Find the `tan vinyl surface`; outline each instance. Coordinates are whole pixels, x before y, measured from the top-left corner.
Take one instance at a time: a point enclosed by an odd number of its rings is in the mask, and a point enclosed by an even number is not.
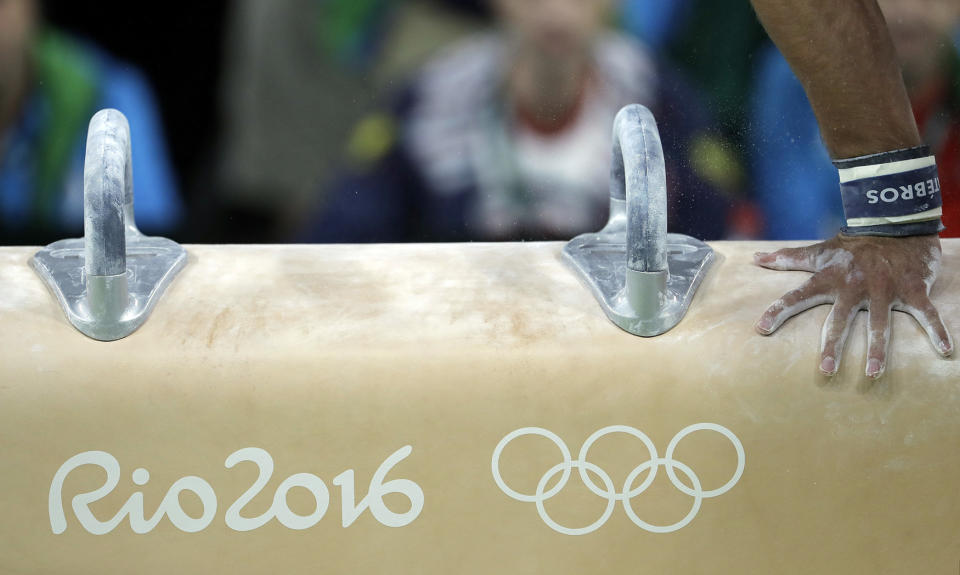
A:
[[[616,329],[560,259],[561,243],[379,246],[189,246],[190,260],[142,329],[121,342],[94,342],[75,331],[27,263],[33,249],[0,247],[0,574],[323,573],[471,574],[662,573],[891,573],[957,574],[960,570],[960,364],[939,359],[913,318],[896,312],[888,373],[877,383],[864,377],[865,313],[851,332],[840,374],[831,381],[817,374],[820,327],[828,309],[822,306],[787,323],[774,337],[756,336],[751,325],[767,305],[808,275],[759,269],[751,264],[752,252],[777,246],[752,243],[713,243],[720,256],[680,326],[657,339],[640,339]],[[534,503],[511,499],[496,485],[490,468],[494,448],[509,432],[533,425],[562,437],[575,459],[588,435],[609,425],[628,425],[647,434],[662,458],[673,436],[697,422],[723,425],[742,443],[746,459],[742,476],[727,492],[704,500],[688,525],[665,535],[644,530],[629,519],[619,500],[606,523],[587,535],[564,535],[547,526]],[[212,486],[218,506],[210,525],[193,534],[179,530],[166,516],[148,533],[134,534],[127,518],[103,536],[87,532],[72,508],[73,497],[104,485],[106,473],[91,464],[70,472],[60,494],[67,528],[54,535],[48,498],[55,473],[70,457],[93,449],[107,452],[119,462],[119,484],[89,509],[104,522],[140,491],[148,519],[177,479],[197,475]],[[319,523],[293,531],[275,519],[244,533],[227,527],[226,511],[258,478],[254,462],[225,468],[226,456],[246,446],[266,449],[276,466],[271,479],[241,514],[249,519],[267,511],[282,480],[300,472],[316,474],[329,490],[329,507]],[[367,494],[372,475],[390,454],[409,444],[413,450],[385,476],[413,481],[424,493],[422,513],[404,527],[385,527],[368,508],[348,527],[341,526],[343,491],[333,478],[353,468],[356,500]],[[705,490],[717,489],[734,474],[738,458],[731,441],[709,430],[684,437],[672,457],[694,472]],[[499,463],[506,484],[529,495],[562,456],[544,437],[521,437],[507,446]],[[683,519],[695,500],[671,484],[662,466],[651,486],[630,501],[637,518],[664,526]],[[588,460],[608,474],[618,492],[632,469],[651,459],[642,441],[621,432],[596,441]],[[589,492],[574,469],[566,486],[544,504],[549,516],[567,527],[587,526],[602,515],[608,500]],[[944,241],[944,270],[933,297],[956,337],[960,335],[960,245],[959,241]],[[316,505],[308,490],[295,486],[286,500],[291,512],[308,516]],[[198,497],[186,491],[179,496],[184,513],[198,518],[203,510]],[[384,501],[397,514],[410,507],[403,495],[391,494]],[[151,473],[143,488],[130,479],[139,466]]]

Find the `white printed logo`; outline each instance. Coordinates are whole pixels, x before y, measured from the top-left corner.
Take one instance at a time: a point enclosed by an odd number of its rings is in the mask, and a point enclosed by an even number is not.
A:
[[[679,530],[689,524],[698,513],[703,499],[712,498],[727,492],[738,482],[744,470],[745,456],[741,442],[729,429],[714,423],[700,423],[686,427],[674,436],[668,446],[664,457],[659,457],[656,447],[647,435],[633,427],[618,425],[602,428],[591,435],[582,446],[577,460],[573,460],[567,446],[561,438],[549,430],[537,427],[526,427],[511,432],[500,441],[493,453],[491,466],[494,480],[503,493],[516,500],[535,503],[539,516],[552,530],[569,535],[584,535],[599,529],[611,516],[617,501],[621,501],[626,514],[634,524],[647,531],[655,533],[667,533]],[[715,431],[729,439],[737,452],[737,468],[730,480],[719,488],[704,491],[698,477],[689,466],[672,458],[679,441],[691,433],[702,430]],[[500,457],[506,446],[515,439],[527,435],[537,435],[547,438],[559,448],[564,460],[545,472],[539,480],[534,494],[519,493],[505,484],[500,472]],[[672,485],[685,494],[694,497],[693,506],[685,517],[674,524],[663,526],[653,525],[640,519],[631,507],[631,500],[644,492],[653,482],[660,466],[664,467]],[[595,522],[585,527],[571,528],[559,524],[550,517],[545,508],[545,502],[556,495],[565,487],[574,468],[578,469],[581,480],[592,493],[606,500],[607,504],[602,516]],[[650,459],[635,467],[627,477],[621,491],[617,492],[611,478],[602,468],[588,461],[587,456],[590,448],[598,439],[613,433],[625,433],[637,438],[647,447]],[[557,484],[546,492],[546,485],[558,472],[562,474]],[[681,471],[693,487],[688,487],[677,478],[675,469]],[[598,487],[589,476],[588,471],[600,477],[605,488]],[[630,489],[641,473],[648,470],[647,476],[636,488]]]
[[[894,187],[888,187],[879,191],[874,189],[867,191],[865,195],[868,199],[868,204],[877,204],[881,200],[885,203],[892,203],[902,200],[912,200],[915,198],[931,197],[941,191],[939,177],[934,178],[904,186]]]
[[[100,521],[91,512],[90,505],[111,493],[119,483],[120,467],[116,458],[104,451],[87,451],[71,457],[57,471],[50,486],[48,508],[51,527],[54,534],[63,533],[67,527],[62,498],[63,484],[69,474],[79,467],[89,465],[98,466],[106,472],[106,481],[99,489],[72,497],[72,508],[82,527],[92,534],[109,534],[126,516],[134,533],[148,533],[166,516],[175,527],[185,532],[198,532],[210,525],[216,514],[219,502],[213,488],[204,478],[189,476],[178,479],[168,490],[157,510],[149,519],[145,518],[142,492],[134,492],[111,520]],[[226,458],[225,467],[229,469],[241,462],[254,462],[259,470],[258,479],[226,510],[225,519],[226,526],[237,531],[249,531],[260,527],[275,518],[287,528],[297,530],[310,528],[322,519],[329,506],[329,490],[322,479],[310,473],[297,473],[285,479],[276,490],[271,507],[264,514],[251,518],[241,516],[241,511],[269,483],[274,467],[272,456],[264,449],[249,447],[234,452]],[[370,481],[367,493],[358,503],[355,498],[354,470],[347,470],[334,477],[332,483],[341,488],[341,525],[348,528],[367,508],[378,522],[389,527],[403,527],[414,521],[424,506],[424,494],[419,484],[407,479],[385,480],[387,474],[413,451],[409,444],[394,452],[380,465]],[[298,515],[287,506],[287,493],[295,487],[307,489],[315,498],[315,508],[309,515]],[[184,491],[192,492],[200,499],[203,511],[199,517],[191,517],[180,507],[179,496]],[[384,495],[397,492],[409,500],[411,509],[402,513],[392,512],[383,501]],[[149,471],[138,467],[132,474],[132,482],[144,486],[150,479]]]

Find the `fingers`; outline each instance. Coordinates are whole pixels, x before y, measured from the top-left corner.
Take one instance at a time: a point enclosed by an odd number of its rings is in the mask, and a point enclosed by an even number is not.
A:
[[[821,340],[821,354],[820,371],[826,375],[832,376],[837,373],[846,339],[853,320],[862,306],[861,302],[852,303],[848,300],[838,299],[825,320]]]
[[[771,253],[757,252],[754,256],[754,263],[768,269],[806,271],[813,272],[817,270],[816,262],[817,258],[822,252],[821,244],[794,248],[784,248]]]
[[[924,295],[912,304],[902,304],[895,307],[899,310],[904,311],[912,315],[924,329],[937,352],[944,357],[950,356],[954,350],[952,338],[934,304]]]
[[[886,301],[874,299],[870,304],[869,311],[868,344],[867,364],[865,372],[868,377],[879,378],[885,370],[886,360],[890,336],[890,327],[892,308],[891,304]]]
[[[774,332],[789,318],[818,305],[830,303],[831,299],[824,281],[817,276],[813,276],[798,288],[787,293],[767,308],[755,326],[756,330],[763,335],[768,335]]]

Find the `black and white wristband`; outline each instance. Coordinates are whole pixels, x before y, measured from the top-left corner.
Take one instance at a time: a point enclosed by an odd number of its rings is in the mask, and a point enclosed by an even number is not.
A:
[[[944,229],[941,222],[942,200],[936,163],[927,146],[911,148],[834,161],[834,165],[838,170],[846,225],[840,230],[846,235],[902,236],[935,234]]]

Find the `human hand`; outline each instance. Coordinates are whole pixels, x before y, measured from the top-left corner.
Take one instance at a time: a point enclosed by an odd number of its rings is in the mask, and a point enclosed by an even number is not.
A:
[[[813,272],[812,276],[800,287],[787,293],[764,312],[755,327],[761,335],[770,335],[788,319],[815,306],[829,303],[833,305],[822,329],[820,371],[827,375],[837,374],[845,341],[853,320],[861,309],[869,312],[866,376],[879,378],[885,370],[892,309],[913,315],[927,333],[937,352],[945,358],[954,352],[952,339],[929,295],[940,269],[941,249],[937,235],[902,237],[849,236],[841,234],[832,239],[809,246],[783,249],[770,253],[757,253],[754,260],[757,265],[776,270],[795,270]]]

